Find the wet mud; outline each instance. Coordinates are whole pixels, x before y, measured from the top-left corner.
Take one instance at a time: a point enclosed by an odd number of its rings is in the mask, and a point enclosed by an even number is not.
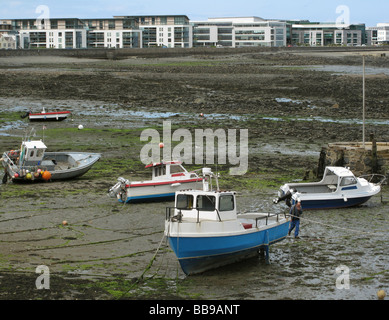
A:
[[[107,60],[54,57],[0,57],[0,152],[18,147],[28,131],[45,140],[49,151],[89,151],[102,153],[102,158],[90,171],[79,179],[60,182],[25,184],[0,184],[0,299],[245,299],[249,300],[288,299],[346,299],[375,299],[378,289],[389,290],[388,229],[389,188],[385,185],[381,194],[358,208],[305,212],[299,240],[289,237],[271,248],[271,262],[268,266],[262,256],[192,277],[185,277],[163,236],[165,207],[172,206],[170,202],[124,205],[107,196],[107,191],[120,175],[132,180],[147,179],[150,174],[138,158],[144,143],[138,138],[144,129],[153,128],[162,133],[163,121],[170,121],[173,129],[185,128],[193,132],[196,128],[249,129],[249,168],[244,176],[229,176],[229,164],[209,165],[219,172],[222,188],[238,190],[239,211],[266,211],[277,212],[287,209],[284,205],[271,203],[280,185],[291,180],[300,180],[317,166],[322,145],[339,141],[359,141],[362,136],[361,118],[362,106],[362,75],[355,72],[363,64],[359,52],[320,53],[305,51],[212,54],[193,56]],[[382,69],[389,68],[388,59],[374,53],[366,57],[366,64],[377,71],[369,71],[366,81],[368,132],[374,132],[377,141],[389,141],[389,95],[385,89],[389,83],[389,77]],[[19,117],[27,110],[39,111],[43,108],[73,111],[71,119],[46,124],[32,123]],[[50,289],[36,289],[36,281],[40,274],[35,271],[41,264],[50,268]],[[348,268],[350,289],[338,289],[336,280],[344,273],[336,273],[340,265]],[[191,170],[201,168],[201,164],[185,166]],[[339,65],[338,73],[328,66]]]

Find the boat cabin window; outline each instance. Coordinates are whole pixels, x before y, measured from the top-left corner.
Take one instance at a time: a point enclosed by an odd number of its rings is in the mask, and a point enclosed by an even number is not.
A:
[[[43,156],[44,150],[45,149],[38,149],[37,152],[36,156],[37,158],[41,158]]]
[[[343,177],[341,181],[340,186],[346,186],[356,184],[357,182],[355,178],[356,177],[350,176],[346,177]]]
[[[230,211],[234,210],[234,199],[233,195],[221,195],[219,199],[219,211]]]
[[[195,207],[199,210],[206,211],[214,211],[215,209],[215,203],[216,201],[214,196],[200,195],[198,195],[196,200],[197,206]]]
[[[157,177],[163,175],[167,174],[166,173],[166,166],[164,165],[156,166],[154,169],[154,176]]]
[[[179,194],[178,193],[176,201],[176,205],[177,209],[189,210],[193,209],[193,195]]]
[[[41,159],[43,157],[44,149],[39,148],[35,148],[33,149],[27,150],[27,158],[31,160],[37,159]]]
[[[171,174],[184,172],[184,170],[182,166],[180,165],[171,165],[170,168],[170,172]]]

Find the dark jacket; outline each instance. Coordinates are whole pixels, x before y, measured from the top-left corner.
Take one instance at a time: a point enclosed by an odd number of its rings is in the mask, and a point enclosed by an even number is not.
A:
[[[300,210],[299,211],[296,207],[296,204],[292,206],[289,213],[292,217],[292,220],[296,220],[300,218],[299,217],[303,214],[302,205]]]

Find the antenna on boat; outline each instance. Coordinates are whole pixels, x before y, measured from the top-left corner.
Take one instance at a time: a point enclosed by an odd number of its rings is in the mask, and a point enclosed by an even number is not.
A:
[[[209,182],[204,178],[208,177],[210,178],[211,190],[212,188],[212,178],[215,178],[216,182],[216,191],[219,191],[218,177],[212,172],[210,168],[203,168],[202,171],[203,177],[204,175],[203,184],[203,191],[210,191],[209,186]]]
[[[33,126],[28,134],[26,129],[26,133],[24,137],[22,137],[23,141],[27,141],[32,137],[30,136],[35,136],[36,132],[35,128]]]

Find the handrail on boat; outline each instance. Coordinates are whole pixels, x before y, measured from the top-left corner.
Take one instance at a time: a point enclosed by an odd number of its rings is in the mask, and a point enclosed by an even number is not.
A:
[[[6,152],[4,152],[3,157],[5,155],[8,160],[7,161],[7,162],[11,162],[11,165],[14,166],[15,164],[11,158],[10,158]]]
[[[165,218],[168,221],[175,219],[175,221],[181,222],[182,220],[182,210],[181,208],[173,207],[166,207]],[[269,218],[276,217],[276,221],[279,222],[279,217],[280,215],[284,215],[285,219],[287,219],[287,215],[284,211],[284,213],[267,213],[267,215],[260,216],[255,218],[255,228],[258,228],[258,221],[265,219],[266,220],[265,224],[267,227],[269,220]],[[201,222],[199,220],[200,210],[196,208],[197,212],[197,223]],[[172,210],[176,210],[175,209],[179,210],[179,214],[172,216]],[[215,207],[215,210],[218,216],[219,222],[222,222],[219,212]]]
[[[173,207],[166,207],[165,218],[165,219],[169,221],[172,218],[176,218],[178,222],[181,222],[182,218],[181,208]],[[221,222],[222,221],[220,215],[219,210],[215,208],[213,211],[208,211],[206,212],[211,212],[216,211],[218,218],[219,222]],[[200,221],[199,218],[200,214],[200,211],[204,212],[204,210],[200,210],[197,208],[193,208],[197,210],[197,223],[201,222]],[[172,212],[171,214],[172,209],[178,209],[179,211],[179,213],[175,216],[172,217]]]
[[[385,175],[373,173],[374,174],[367,174],[359,176],[358,178],[362,178],[366,180],[370,183],[370,182],[380,186],[381,185],[387,180],[387,177]],[[372,182],[376,177],[380,180],[377,182]]]
[[[263,215],[265,216],[255,218],[256,224],[256,229],[258,226],[258,220],[266,219],[266,225],[268,225],[268,219],[272,217],[276,217],[276,220],[278,223],[279,219],[279,215],[283,214],[285,217],[286,219],[286,213],[267,213],[267,215]]]

